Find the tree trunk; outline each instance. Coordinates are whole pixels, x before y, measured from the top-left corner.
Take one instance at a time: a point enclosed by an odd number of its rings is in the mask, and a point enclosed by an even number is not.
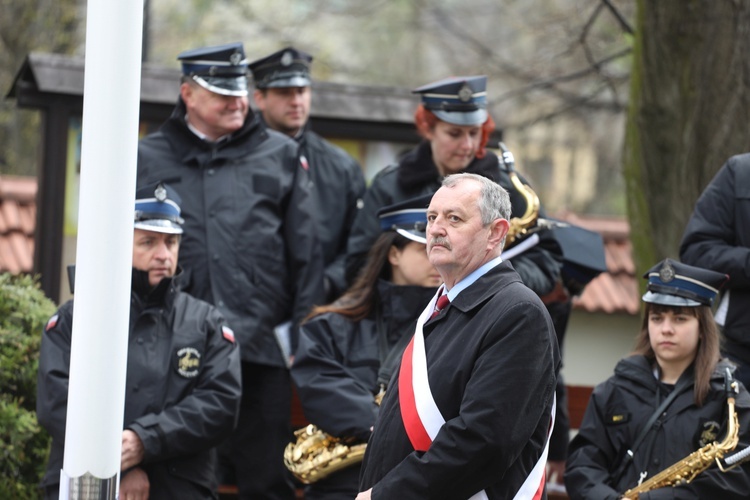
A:
[[[729,156],[750,150],[750,2],[739,0],[638,0],[637,25],[631,77],[631,90],[623,160],[634,255],[639,274],[664,257],[679,258],[678,248],[686,223],[701,192]]]

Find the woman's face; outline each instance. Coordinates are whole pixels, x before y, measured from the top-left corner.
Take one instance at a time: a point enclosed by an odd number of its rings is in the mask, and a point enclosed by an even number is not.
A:
[[[648,329],[650,343],[659,365],[663,367],[668,366],[683,370],[689,366],[696,357],[699,340],[699,334],[700,326],[698,318],[687,309],[678,309],[672,310],[668,309],[660,312],[650,311],[648,318]]]
[[[465,126],[452,124],[438,120],[433,129],[426,134],[428,140],[430,141],[433,159],[440,173],[444,176],[464,170],[474,158],[480,146],[481,134],[481,126]]]
[[[442,278],[429,261],[426,251],[426,245],[418,242],[411,242],[401,249],[391,246],[388,257],[392,272],[392,281],[395,285],[408,286],[438,287],[442,282]]]

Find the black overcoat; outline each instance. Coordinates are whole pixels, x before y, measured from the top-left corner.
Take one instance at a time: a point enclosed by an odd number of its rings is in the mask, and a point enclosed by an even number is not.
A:
[[[360,484],[361,491],[373,487],[372,499],[466,499],[484,489],[490,499],[511,499],[542,455],[550,427],[552,404],[560,360],[552,322],[541,300],[526,287],[508,262],[502,262],[460,293],[452,303],[424,326],[425,344],[429,383],[438,408],[446,421],[427,452],[418,452],[413,449],[404,429],[399,406],[398,371],[392,379],[366,452]]]

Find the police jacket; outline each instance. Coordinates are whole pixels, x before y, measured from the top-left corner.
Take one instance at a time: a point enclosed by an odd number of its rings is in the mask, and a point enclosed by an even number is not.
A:
[[[423,327],[428,381],[437,407],[445,421],[426,452],[415,451],[404,429],[399,398],[399,369],[394,372],[365,454],[360,484],[360,492],[372,488],[372,500],[391,499],[464,500],[484,489],[490,499],[512,499],[542,456],[550,428],[552,405],[560,359],[552,323],[541,300],[522,283],[518,275],[507,262],[502,262],[465,289],[433,319],[428,320]]]
[[[144,459],[139,465],[149,476],[151,498],[204,498],[216,496],[217,485],[212,448],[230,434],[236,423],[241,393],[239,349],[221,314],[212,306],[179,290],[174,279],[166,278],[150,292],[147,273],[134,270],[130,317],[124,419],[124,427],[137,433],[144,446]],[[37,417],[52,436],[52,448],[43,486],[58,484],[63,463],[72,325],[73,300],[61,307],[48,323],[42,337],[38,377]]]
[[[723,314],[721,306],[717,312],[717,322],[723,325],[723,331],[726,343],[725,350],[750,364],[750,295],[750,200],[750,153],[731,157],[706,188],[698,200],[693,213],[686,227],[680,247],[680,257],[683,262],[727,274],[730,278],[723,292],[722,305],[728,307]]]
[[[310,130],[309,123],[304,132],[297,139],[300,145],[300,152],[306,161],[313,186],[313,197],[316,203],[317,235],[321,245],[325,267],[326,302],[332,301],[344,292],[346,288],[345,267],[347,243],[350,231],[365,189],[365,180],[359,164],[344,150],[328,142]]]
[[[626,461],[627,466],[621,467],[626,451],[631,448],[641,430],[671,389],[657,380],[651,364],[644,356],[636,355],[621,360],[616,367],[614,376],[594,389],[579,432],[571,442],[565,477],[566,488],[571,499],[605,500],[618,498],[627,490],[637,485],[642,472],[646,471],[645,480],[678,462],[705,445],[725,438],[727,423],[727,403],[724,389],[724,369],[729,365],[724,362],[719,363],[712,377],[711,390],[703,406],[699,408],[694,402],[692,379],[680,392],[635,451],[632,461]],[[750,479],[746,462],[745,466],[723,473],[714,465],[697,476],[690,484],[656,489],[639,495],[639,499],[746,499],[750,489]],[[750,398],[742,385],[736,401],[736,409],[739,419],[740,443],[735,450],[744,449],[750,442]]]
[[[347,277],[351,281],[363,265],[367,252],[381,231],[377,215],[379,208],[420,196],[434,193],[440,188],[442,179],[434,163],[429,142],[424,141],[409,152],[396,164],[386,167],[375,176],[365,194],[362,208],[356,216],[347,247]],[[512,264],[527,286],[540,295],[548,294],[553,290],[560,273],[560,262],[550,251],[537,246],[512,259]],[[500,167],[498,156],[488,150],[484,158],[475,158],[463,172],[478,174],[491,179],[506,189],[511,194],[512,216],[520,216],[521,208],[526,206],[522,197],[512,185],[507,170]]]
[[[215,143],[202,140],[188,129],[185,120],[185,105],[180,99],[172,115],[159,130],[140,141],[138,156],[138,184],[142,185],[161,180],[171,185],[181,197],[185,231],[180,248],[179,263],[191,275],[185,289],[194,296],[213,304],[220,310],[235,331],[242,346],[242,361],[281,367],[286,365],[273,332],[274,327],[289,320],[298,323],[315,303],[323,303],[323,267],[319,244],[316,238],[313,214],[314,207],[308,173],[300,166],[297,144],[286,136],[264,128],[251,110],[243,127],[232,135]],[[296,334],[290,340],[296,345]]]
[[[337,437],[353,437],[362,442],[366,442],[377,417],[379,408],[374,401],[374,395],[379,392],[378,377],[383,362],[390,353],[396,367],[405,343],[398,341],[412,336],[417,318],[437,289],[413,286],[397,286],[382,280],[378,284],[378,305],[369,317],[355,323],[341,314],[329,312],[315,317],[303,324],[300,330],[300,341],[291,372],[306,418],[326,432]],[[359,464],[349,467],[315,483],[306,489],[305,497],[332,499],[354,498],[358,492]],[[386,383],[391,374],[383,373]],[[395,348],[399,352],[391,353]]]

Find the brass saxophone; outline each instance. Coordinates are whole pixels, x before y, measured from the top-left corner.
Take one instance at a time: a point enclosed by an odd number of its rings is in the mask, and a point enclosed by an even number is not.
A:
[[[689,483],[699,474],[707,469],[715,462],[723,473],[730,469],[722,465],[721,460],[725,455],[733,450],[737,446],[739,439],[739,426],[738,417],[735,410],[735,396],[738,392],[738,383],[731,379],[731,374],[727,373],[727,389],[728,426],[726,435],[721,442],[713,442],[699,449],[676,463],[635,487],[626,491],[622,497],[635,500],[640,494],[651,490],[669,486],[676,486]]]
[[[288,444],[284,452],[284,462],[286,467],[299,480],[305,484],[311,484],[320,480],[337,471],[358,463],[362,461],[365,453],[366,443],[357,442],[354,438],[339,438],[326,433],[313,424],[309,425],[294,432],[296,440]],[[383,386],[375,397],[375,403],[380,405],[385,393]]]
[[[514,156],[507,148],[503,142],[499,142],[499,147],[502,152],[501,160],[508,173],[511,182],[514,188],[523,196],[526,201],[526,208],[523,214],[519,217],[512,217],[509,221],[510,226],[506,238],[505,248],[508,248],[528,232],[528,231],[536,222],[539,216],[540,202],[538,195],[532,190],[530,186],[526,185],[521,181],[516,172],[514,166]]]

